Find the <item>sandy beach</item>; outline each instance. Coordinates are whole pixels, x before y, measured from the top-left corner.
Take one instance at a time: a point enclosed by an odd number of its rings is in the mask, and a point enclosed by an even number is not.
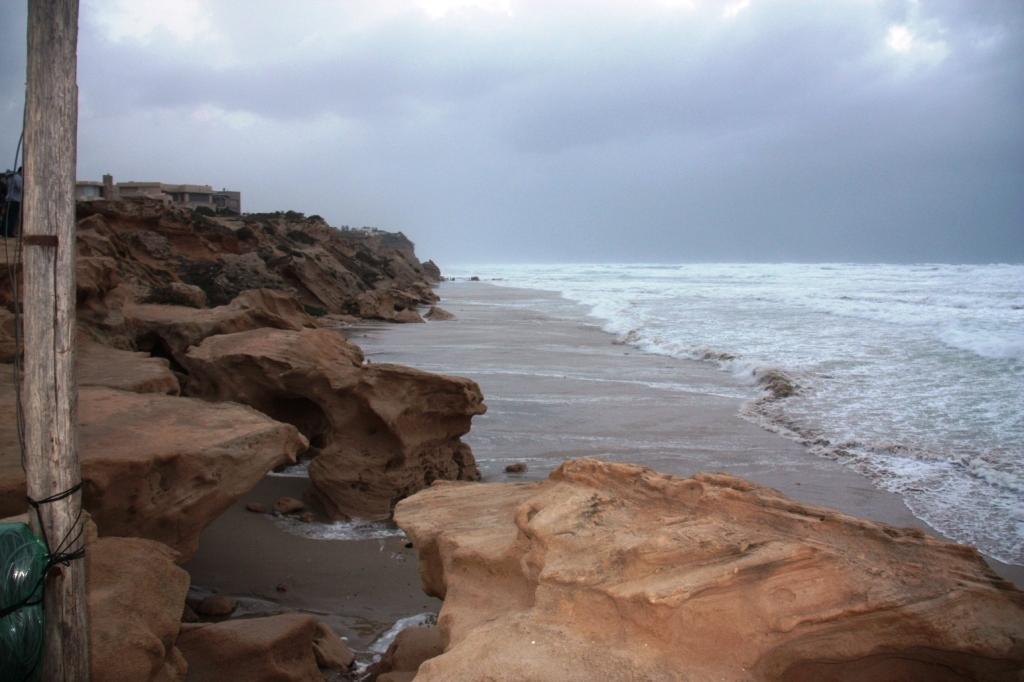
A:
[[[917,527],[939,535],[909,511],[899,496],[879,489],[870,480],[837,462],[811,454],[800,445],[739,416],[743,404],[757,396],[757,390],[709,363],[658,356],[614,343],[615,338],[600,329],[580,305],[559,301],[559,317],[538,312],[536,304],[557,302],[553,293],[499,286],[485,282],[444,282],[438,289],[442,307],[456,315],[456,320],[415,325],[362,326],[350,335],[372,361],[409,363],[427,370],[469,377],[481,384],[489,412],[476,419],[466,441],[471,443],[485,481],[541,479],[565,459],[587,456],[641,464],[666,473],[686,475],[701,471],[724,471],[775,488],[796,499],[898,526]],[[1024,568],[989,560],[999,574],[1021,586],[1024,582]],[[504,474],[505,465],[520,461],[529,465],[526,474]]]
[[[915,527],[936,533],[911,514],[898,496],[878,489],[866,478],[740,416],[742,405],[756,394],[755,388],[707,363],[654,356],[620,344],[585,318],[580,307],[564,302],[564,315],[554,316],[537,312],[536,302],[556,297],[552,294],[471,282],[445,282],[439,289],[443,307],[456,315],[456,320],[401,325],[364,323],[347,331],[372,363],[406,363],[430,371],[469,377],[481,385],[488,407],[487,414],[476,418],[468,436],[485,481],[540,480],[565,459],[587,457],[641,464],[670,474],[687,475],[702,471],[724,471],[773,487],[796,499],[894,525]],[[341,633],[364,662],[372,656],[369,646],[400,619],[438,610],[440,602],[421,593],[415,552],[402,537],[357,540],[311,539],[285,531],[270,515],[245,512],[245,504],[256,501],[269,507],[281,495],[301,497],[308,483],[304,478],[269,476],[203,533],[198,554],[186,565],[198,593],[213,590],[241,598],[242,607],[253,614],[295,610],[314,613]],[[1024,569],[992,561],[998,574],[1024,585]],[[525,474],[507,474],[504,467],[517,461],[528,465]]]
[[[246,615],[268,615],[290,611],[310,612],[332,627],[365,660],[368,647],[400,619],[426,613],[436,613],[441,603],[421,592],[415,551],[403,536],[358,540],[322,540],[299,536],[282,529],[272,515],[247,512],[244,506],[252,501],[271,508],[275,500],[283,496],[301,498],[309,482],[304,478],[268,476],[251,492],[204,531],[199,552],[185,567],[192,577],[193,590],[202,593],[214,591],[237,597]]]

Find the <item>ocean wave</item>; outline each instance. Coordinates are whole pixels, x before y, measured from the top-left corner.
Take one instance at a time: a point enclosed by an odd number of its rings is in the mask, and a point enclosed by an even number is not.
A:
[[[799,440],[816,453],[840,461],[902,496],[915,514],[951,537],[974,544],[993,557],[1024,564],[1024,461],[1020,447],[1024,440],[1024,315],[1024,266],[791,264],[683,264],[645,267],[613,265],[511,267],[499,270],[508,285],[558,293],[561,303],[537,302],[553,315],[589,314],[617,342],[652,354],[710,362],[733,375],[745,388],[761,425]]]
[[[984,358],[999,360],[1024,360],[1024,334],[1000,333],[981,330],[967,330],[960,328],[947,328],[936,335],[944,343],[951,347],[969,352]]]
[[[1006,465],[1011,459],[980,455],[963,457],[922,448],[913,444],[886,442],[875,443],[858,440],[831,441],[825,432],[794,418],[772,400],[762,399],[746,403],[741,410],[741,416],[772,432],[800,443],[816,455],[842,462],[889,492],[900,495],[914,515],[949,536],[976,546],[993,558],[1006,563],[1024,565],[1024,506],[1019,501],[1024,498],[1024,480]]]

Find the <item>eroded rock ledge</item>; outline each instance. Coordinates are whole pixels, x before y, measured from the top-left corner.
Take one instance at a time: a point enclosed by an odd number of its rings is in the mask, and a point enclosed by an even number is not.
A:
[[[1024,594],[996,576],[974,549],[790,500],[776,491],[725,475],[700,474],[686,479],[662,475],[642,467],[578,459],[564,463],[547,481],[527,484],[469,484],[442,482],[398,504],[395,518],[418,547],[424,590],[445,600],[439,621],[446,652],[422,664],[415,680],[728,680],[1017,680],[1024,663]]]
[[[306,441],[293,426],[275,421],[247,407],[232,403],[210,404],[200,400],[152,393],[139,393],[85,385],[79,390],[79,450],[85,487],[84,506],[92,514],[101,535],[146,537],[167,544],[187,560],[196,550],[201,530],[250,489],[273,467],[295,461],[296,454],[306,448]],[[19,514],[25,510],[25,481],[13,418],[0,423],[0,516]],[[14,415],[14,387],[0,374],[0,409]]]
[[[335,331],[325,329],[293,330],[263,329],[210,337],[188,352],[189,393],[211,400],[231,400],[245,403],[276,419],[296,425],[309,440],[314,458],[308,470],[314,493],[328,513],[336,517],[389,518],[395,502],[439,479],[476,480],[479,476],[471,450],[459,438],[469,431],[471,418],[486,411],[479,387],[471,380],[440,375],[392,364],[364,364],[361,350]]]

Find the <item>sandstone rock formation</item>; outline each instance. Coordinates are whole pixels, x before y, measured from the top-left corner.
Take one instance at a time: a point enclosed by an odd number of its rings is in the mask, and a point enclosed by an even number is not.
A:
[[[355,656],[342,639],[327,625],[323,623],[317,623],[313,641],[314,654],[318,666],[323,669],[342,671],[349,669],[355,660]]]
[[[100,344],[84,336],[80,336],[77,349],[76,372],[79,386],[102,386],[140,393],[160,393],[177,396],[180,392],[179,381],[171,370],[168,360],[143,353],[115,349]]]
[[[292,461],[308,444],[293,426],[277,422],[249,408],[231,403],[210,404],[201,400],[85,386],[79,390],[79,450],[85,487],[85,504],[103,535],[147,537],[168,544],[187,560],[196,549],[200,531],[251,488],[272,468]],[[14,419],[0,421],[0,517],[24,512],[25,479],[21,466]],[[0,411],[14,415],[14,388],[0,375]]]
[[[430,282],[438,283],[443,280],[440,269],[433,260],[429,260],[422,264],[423,272]]]
[[[413,680],[420,665],[425,661],[443,653],[444,649],[440,630],[436,627],[410,627],[401,631],[378,662],[371,666],[368,671],[370,680],[377,682],[406,682]]]
[[[315,456],[308,470],[316,497],[332,517],[389,518],[395,502],[439,479],[475,479],[479,476],[470,448],[459,439],[469,430],[471,417],[485,411],[478,385],[469,380],[438,375],[396,365],[382,364],[364,365],[361,351],[333,330],[262,330],[209,337],[187,354],[186,364],[190,373],[189,392],[210,400],[232,399],[250,405],[278,420],[294,424],[308,439]]]
[[[456,319],[453,314],[439,306],[431,306],[425,317],[432,321],[446,321]]]
[[[92,294],[111,290],[119,283],[131,292],[130,299],[140,302],[201,306],[226,304],[246,290],[259,288],[280,289],[292,295],[313,314],[335,313],[360,314],[360,295],[369,294],[367,301],[376,301],[369,316],[395,320],[401,312],[437,299],[429,287],[440,278],[435,264],[421,264],[414,254],[412,243],[404,235],[369,229],[335,229],[316,216],[308,218],[296,212],[253,214],[242,216],[207,216],[145,199],[120,202],[96,201],[79,203],[79,259],[101,259],[80,280],[99,285],[87,287]],[[105,271],[114,277],[95,277]]]
[[[315,321],[305,313],[294,299],[284,293],[265,289],[254,289],[242,293],[228,304],[208,309],[197,309],[189,307],[153,304],[127,304],[123,310],[125,329],[137,348],[170,359],[178,370],[184,370],[184,357],[189,347],[198,344],[209,336],[265,328],[288,329],[295,330],[316,327]]]
[[[181,653],[175,646],[181,623],[181,616],[189,583],[189,575],[175,564],[176,554],[169,548],[157,542],[136,538],[108,537],[92,540],[87,551],[87,587],[90,616],[89,637],[91,680],[95,682],[168,682],[184,680],[187,665]]]
[[[776,492],[727,475],[700,474],[684,480],[635,466],[580,459],[564,463],[547,481],[527,484],[471,484],[443,482],[400,503],[394,517],[418,547],[424,590],[445,600],[439,619],[447,651],[421,665],[415,680],[560,680],[1018,680],[1024,665],[1024,594],[996,576],[974,549],[926,537],[920,531],[894,528],[795,502]]]
[[[236,680],[248,682],[322,682],[323,678],[318,667],[313,644],[317,631],[317,621],[311,616],[300,614],[285,614],[271,617],[231,620],[212,624],[184,624],[177,643],[188,662],[188,682],[223,682],[227,680]]]

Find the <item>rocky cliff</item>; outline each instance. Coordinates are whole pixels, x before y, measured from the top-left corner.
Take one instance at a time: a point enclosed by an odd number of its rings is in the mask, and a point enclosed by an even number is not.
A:
[[[337,323],[359,320],[422,321],[416,307],[438,300],[430,287],[441,278],[436,266],[416,259],[412,243],[401,234],[331,228],[321,219],[290,212],[230,217],[204,215],[151,202],[97,202],[79,204],[77,279],[79,334],[77,361],[79,436],[84,505],[90,518],[89,590],[94,679],[182,680],[188,669],[189,679],[321,679],[321,668],[344,669],[352,657],[329,628],[304,615],[181,627],[189,575],[176,566],[196,552],[202,530],[271,470],[302,458],[313,459],[314,495],[329,514],[388,518],[396,501],[442,478],[473,479],[478,475],[472,453],[461,440],[474,415],[483,413],[482,395],[473,382],[398,366],[364,364],[361,351],[346,340]],[[13,417],[0,423],[0,518],[25,512],[25,484],[15,419],[15,287],[0,287],[0,364],[0,409]],[[17,264],[0,263],[0,281],[16,281],[21,275]]]
[[[153,200],[122,202],[95,201],[78,203],[78,290],[81,318],[86,324],[100,325],[125,302],[184,305],[198,308],[228,304],[245,290],[272,289],[288,293],[312,316],[335,314],[395,321],[420,321],[416,306],[437,301],[431,288],[441,277],[433,262],[421,263],[415,256],[413,244],[404,235],[371,229],[339,229],[329,226],[322,218],[289,212],[235,216],[213,216],[164,205]],[[0,291],[0,304],[11,307],[11,291]]]
[[[566,462],[544,482],[525,484],[438,484],[398,504],[395,518],[417,546],[424,591],[445,599],[439,620],[445,652],[419,666],[416,682],[441,681],[734,680],[1018,680],[1024,665],[1024,594],[994,575],[974,549],[926,537],[916,530],[894,528],[795,502],[774,491],[730,476],[702,474],[684,480],[636,466],[579,460]]]

